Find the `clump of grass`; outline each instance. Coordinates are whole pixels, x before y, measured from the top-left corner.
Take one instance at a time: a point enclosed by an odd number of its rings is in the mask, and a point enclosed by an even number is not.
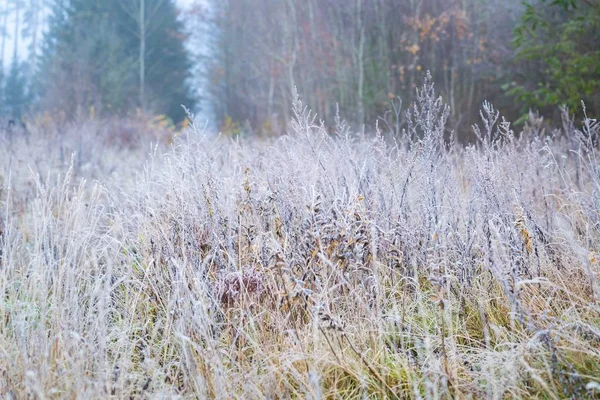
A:
[[[129,166],[90,157],[88,169],[78,166],[77,156],[68,163],[32,164],[33,175],[14,162],[2,164],[1,174],[13,183],[1,185],[0,266],[0,396],[8,397],[303,398],[593,398],[600,386],[600,308],[598,304],[600,183],[598,179],[597,148],[581,132],[566,113],[563,128],[547,133],[534,115],[521,133],[516,133],[490,104],[484,103],[481,126],[474,128],[479,142],[464,148],[445,140],[448,111],[429,80],[419,92],[417,104],[406,114],[407,129],[401,137],[351,135],[341,119],[333,137],[296,96],[294,116],[288,134],[273,140],[234,140],[206,137],[193,126],[170,146],[152,147],[148,157],[132,148],[122,153],[103,143],[110,157],[127,154]],[[12,151],[30,148],[35,160],[41,149],[15,140]]]

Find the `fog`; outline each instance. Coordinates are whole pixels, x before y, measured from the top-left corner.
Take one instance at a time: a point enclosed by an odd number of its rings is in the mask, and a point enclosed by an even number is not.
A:
[[[600,379],[600,2],[561,0],[152,0],[0,0],[0,244],[0,399],[518,399],[599,398]]]

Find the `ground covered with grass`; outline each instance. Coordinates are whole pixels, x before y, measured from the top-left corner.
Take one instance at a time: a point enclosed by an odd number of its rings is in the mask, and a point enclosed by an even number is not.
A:
[[[523,129],[513,131],[490,105],[484,104],[477,143],[466,147],[447,142],[446,109],[427,82],[406,118],[404,134],[393,137],[374,128],[373,134],[353,134],[339,120],[334,133],[327,132],[297,99],[288,134],[275,139],[241,140],[208,137],[193,126],[171,144],[133,148],[97,141],[86,146],[85,126],[70,127],[59,147],[56,137],[40,130],[12,140],[0,150],[0,398],[274,398],[401,398],[424,399],[474,398],[593,398],[600,394],[600,178],[597,148],[589,133],[589,123],[565,118],[562,128],[551,131],[534,115]]]

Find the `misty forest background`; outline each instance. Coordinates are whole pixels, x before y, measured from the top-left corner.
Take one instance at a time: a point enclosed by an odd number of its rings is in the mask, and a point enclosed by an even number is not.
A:
[[[593,0],[508,0],[504,1],[474,0],[196,0],[180,3],[167,0],[6,0],[0,3],[0,68],[0,111],[4,118],[29,122],[42,118],[63,121],[105,117],[157,119],[166,127],[186,121],[183,105],[214,123],[213,127],[227,134],[271,135],[281,133],[290,117],[294,88],[319,117],[331,123],[338,112],[355,127],[372,126],[376,120],[394,132],[402,128],[402,114],[392,112],[402,98],[405,108],[414,101],[415,91],[428,69],[451,110],[448,126],[463,141],[471,140],[471,125],[478,120],[481,102],[489,100],[510,120],[522,120],[530,109],[539,110],[547,119],[558,118],[560,105],[566,104],[574,114],[581,114],[581,99],[595,115],[600,108],[600,2]]]

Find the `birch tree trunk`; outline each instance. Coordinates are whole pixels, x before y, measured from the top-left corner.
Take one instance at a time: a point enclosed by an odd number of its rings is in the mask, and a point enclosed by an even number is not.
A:
[[[141,109],[145,110],[146,101],[145,100],[145,73],[146,39],[145,4],[145,0],[140,0],[139,15],[139,34],[140,38],[139,61],[139,100]]]
[[[0,71],[4,70],[5,55],[6,43],[7,31],[6,33],[8,18],[8,10],[9,12],[8,0],[6,0],[4,4],[4,8],[2,18],[2,26],[0,27],[0,31],[2,34],[1,51],[0,55],[1,59],[0,66]]]
[[[358,120],[360,124],[364,124],[364,113],[365,115],[364,106],[364,56],[365,36],[365,32],[363,24],[362,13],[362,0],[357,0],[357,26],[359,30],[359,37],[358,52],[357,56],[358,60],[358,107]]]
[[[13,52],[14,61],[17,62],[18,60],[18,47],[19,43],[20,15],[20,0],[16,0],[15,3],[15,20],[14,41],[14,54]]]

